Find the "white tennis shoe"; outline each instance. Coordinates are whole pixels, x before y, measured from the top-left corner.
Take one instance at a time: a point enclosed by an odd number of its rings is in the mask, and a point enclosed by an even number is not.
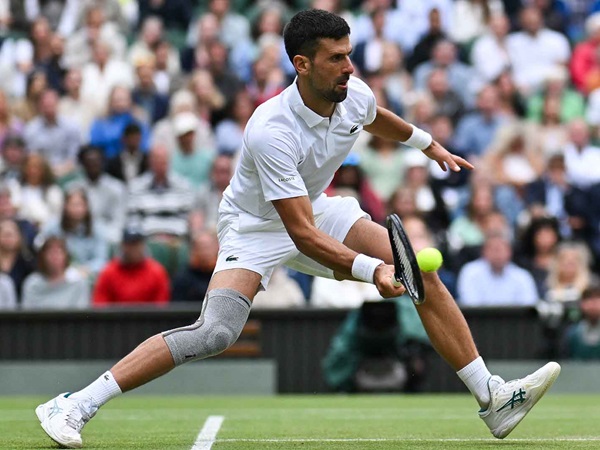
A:
[[[39,405],[35,411],[43,429],[50,438],[60,445],[66,448],[81,448],[82,444],[81,431],[83,427],[96,413],[98,408],[93,402],[91,398],[85,399],[74,399],[67,397],[68,393],[63,393],[46,403]]]
[[[490,403],[487,409],[479,412],[479,415],[496,438],[503,439],[515,428],[552,385],[560,374],[561,366],[555,362],[549,362],[535,372],[522,379],[517,379],[506,382],[498,376],[492,376],[488,381],[488,386],[490,393]]]

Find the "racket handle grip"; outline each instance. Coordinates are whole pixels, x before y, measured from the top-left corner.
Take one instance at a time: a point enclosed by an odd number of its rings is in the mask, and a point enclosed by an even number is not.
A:
[[[396,287],[400,287],[402,286],[402,282],[396,278],[395,274],[393,277],[392,275],[392,282],[395,288]]]

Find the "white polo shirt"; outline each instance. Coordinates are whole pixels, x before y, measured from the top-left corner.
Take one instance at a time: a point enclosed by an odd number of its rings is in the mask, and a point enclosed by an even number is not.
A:
[[[337,105],[331,118],[322,117],[304,105],[295,82],[279,95],[258,106],[245,128],[240,159],[229,187],[225,190],[220,208],[221,212],[237,212],[253,216],[261,222],[280,221],[279,216],[270,201],[307,195],[313,204],[329,185],[335,172],[340,166],[350,151],[364,125],[372,124],[376,115],[376,100],[370,88],[360,78],[350,77],[347,98]]]

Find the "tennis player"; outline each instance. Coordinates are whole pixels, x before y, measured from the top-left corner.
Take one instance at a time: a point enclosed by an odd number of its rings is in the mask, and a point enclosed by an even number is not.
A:
[[[62,394],[35,409],[42,428],[55,441],[68,448],[81,448],[81,429],[105,403],[124,392],[134,389],[189,361],[204,359],[222,352],[237,340],[247,320],[254,294],[267,287],[274,268],[283,264],[311,275],[359,280],[374,284],[384,298],[399,296],[405,291],[392,282],[394,267],[387,229],[371,221],[354,198],[328,197],[323,193],[355,142],[361,130],[420,149],[445,170],[472,169],[471,164],[441,146],[427,133],[377,105],[373,93],[365,83],[352,75],[350,29],[342,18],[321,10],[308,10],[297,13],[284,30],[285,49],[297,72],[296,81],[280,94],[258,107],[246,126],[239,164],[220,205],[218,228],[220,247],[217,265],[198,320],[189,326],[164,332],[148,339],[91,384],[78,392]],[[479,415],[497,438],[507,436],[549,388],[560,372],[560,365],[552,362],[523,379],[508,382],[490,373],[479,355],[465,320],[455,302],[435,273],[423,273],[427,301],[416,308],[435,349],[457,372],[480,406]]]

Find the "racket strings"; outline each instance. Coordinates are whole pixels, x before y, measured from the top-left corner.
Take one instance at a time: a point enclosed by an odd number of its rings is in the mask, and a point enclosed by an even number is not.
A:
[[[409,286],[404,286],[415,294],[418,290],[415,286],[415,281],[411,263],[409,258],[408,258],[404,243],[395,229],[393,229],[393,238],[397,255],[399,260],[402,267],[403,274],[406,282]]]

